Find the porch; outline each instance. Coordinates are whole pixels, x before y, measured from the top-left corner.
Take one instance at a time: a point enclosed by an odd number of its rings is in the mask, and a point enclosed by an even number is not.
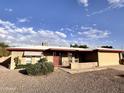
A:
[[[94,68],[98,66],[97,63],[98,62],[87,62],[85,63],[71,63],[71,69],[78,69],[76,70],[80,69],[83,69]]]
[[[47,55],[48,60],[52,60],[50,59],[52,58],[53,63],[55,67],[63,67],[73,69],[77,69],[92,68],[98,66],[98,56],[97,52],[93,51],[49,51],[48,53],[48,51],[44,54]],[[52,57],[49,56],[51,55]]]

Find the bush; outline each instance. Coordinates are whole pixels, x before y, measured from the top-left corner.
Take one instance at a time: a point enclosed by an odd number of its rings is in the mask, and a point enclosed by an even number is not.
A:
[[[49,73],[54,71],[54,65],[50,62],[48,63],[47,61],[46,66],[47,68]]]
[[[44,62],[41,63],[31,64],[27,66],[26,65],[26,70],[28,75],[45,75],[49,73],[54,71],[54,67],[52,63]]]
[[[31,64],[26,67],[26,71],[28,75],[38,75],[43,73],[41,73],[42,71],[42,66],[38,63],[34,64]]]
[[[31,64],[27,64],[23,65],[25,64],[19,64],[21,65],[16,65],[15,69],[18,69],[25,68],[29,65]]]
[[[46,62],[48,61],[44,58],[42,59],[41,59],[37,62],[39,63],[33,64],[29,64],[31,65],[26,66],[26,70],[29,75],[45,75],[54,71],[54,67],[52,63],[50,62]]]

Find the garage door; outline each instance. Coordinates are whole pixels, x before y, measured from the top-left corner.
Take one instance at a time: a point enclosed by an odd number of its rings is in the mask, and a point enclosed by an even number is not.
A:
[[[119,53],[107,52],[98,52],[99,66],[108,66],[115,65],[119,65]]]

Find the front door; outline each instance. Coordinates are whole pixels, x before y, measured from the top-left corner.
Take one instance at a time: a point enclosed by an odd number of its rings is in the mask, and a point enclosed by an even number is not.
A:
[[[56,52],[54,52],[53,55],[53,62],[54,66],[58,67],[61,66],[61,54]]]

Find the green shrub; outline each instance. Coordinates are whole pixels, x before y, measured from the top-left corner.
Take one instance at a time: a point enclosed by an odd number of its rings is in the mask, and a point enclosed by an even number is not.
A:
[[[46,65],[47,68],[49,73],[54,71],[54,66],[51,62],[47,62]]]
[[[46,74],[54,71],[54,67],[52,63],[51,62],[47,62],[46,58],[42,58],[44,59],[40,59],[38,62],[42,67],[42,74],[46,75]]]
[[[41,73],[42,71],[42,66],[38,63],[34,64],[31,64],[26,67],[26,71],[28,75],[39,75],[43,73]]]
[[[43,62],[46,60],[43,59],[42,61],[41,59],[37,62],[39,63],[33,64],[29,64],[31,65],[26,66],[26,70],[28,75],[45,75],[54,71],[54,67],[52,63],[48,62]]]
[[[23,65],[25,64],[19,64],[21,65],[16,65],[15,69],[18,69],[25,68],[29,65],[31,64],[27,64]]]
[[[44,58],[42,59],[41,59],[37,62],[39,63],[33,64],[26,64],[24,65],[20,64],[16,64],[16,69],[24,68],[27,74],[30,75],[45,75],[54,71],[54,67],[52,63],[50,62],[46,62],[48,61]],[[16,58],[15,61],[15,63],[18,63],[18,58]]]

